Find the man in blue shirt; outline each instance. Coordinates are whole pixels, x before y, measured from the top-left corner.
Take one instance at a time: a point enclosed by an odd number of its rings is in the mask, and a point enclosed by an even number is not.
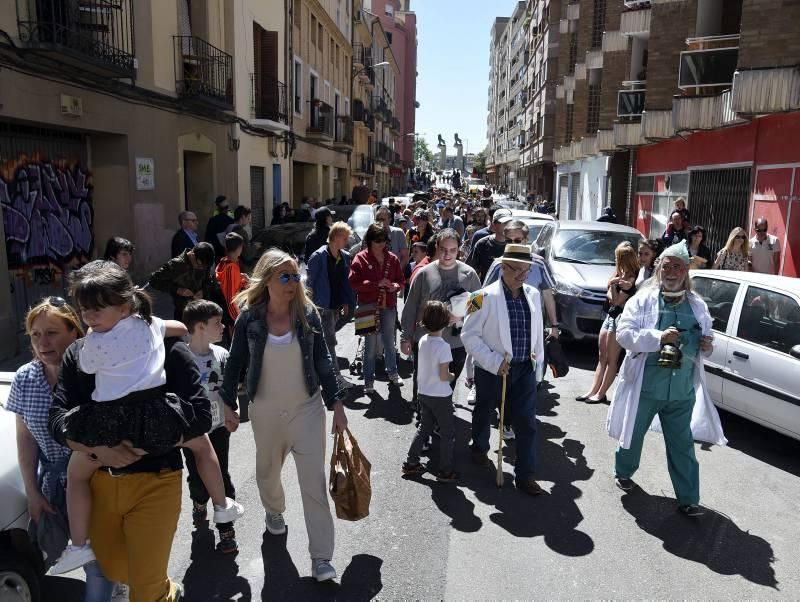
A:
[[[171,244],[171,258],[177,257],[185,250],[191,250],[199,243],[197,234],[198,226],[198,219],[195,213],[188,211],[184,211],[179,214],[178,219],[180,227],[173,236]]]

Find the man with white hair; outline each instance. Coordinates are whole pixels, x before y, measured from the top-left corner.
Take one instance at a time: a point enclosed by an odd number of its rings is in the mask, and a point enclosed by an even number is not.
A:
[[[694,449],[694,439],[721,445],[726,444],[717,412],[707,393],[701,352],[708,355],[713,349],[712,320],[705,302],[692,291],[689,269],[690,260],[686,244],[682,241],[666,249],[651,281],[628,301],[617,323],[616,339],[627,351],[608,416],[607,428],[610,435],[620,442],[615,459],[616,485],[626,493],[636,486],[632,478],[638,468],[645,434],[657,417],[664,435],[669,473],[681,513],[694,519],[704,514],[699,505],[699,468]]]

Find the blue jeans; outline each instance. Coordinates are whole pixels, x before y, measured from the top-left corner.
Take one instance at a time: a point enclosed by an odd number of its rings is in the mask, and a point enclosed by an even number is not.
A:
[[[84,570],[86,575],[86,584],[84,602],[107,602],[110,600],[114,584],[105,578],[97,562],[94,561],[84,566]]]
[[[536,460],[536,410],[537,388],[536,375],[531,361],[513,362],[507,380],[504,421],[506,425],[511,425],[514,431],[516,452],[515,475],[517,483],[533,478]],[[476,403],[473,410],[472,427],[472,450],[484,453],[490,452],[490,423],[493,410],[500,405],[502,380],[500,377],[481,368],[476,363],[475,368]]]
[[[375,372],[376,345],[378,335],[380,335],[384,348],[384,354],[386,371],[389,375],[398,374],[395,344],[396,322],[396,309],[382,309],[380,312],[380,327],[379,332],[372,333],[365,336],[365,340],[363,360],[363,371],[365,383],[370,382],[374,382]]]

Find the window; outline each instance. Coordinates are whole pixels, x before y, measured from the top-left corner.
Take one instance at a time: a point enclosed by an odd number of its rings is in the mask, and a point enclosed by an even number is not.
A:
[[[743,303],[738,329],[737,336],[753,343],[788,354],[793,346],[800,344],[800,305],[792,298],[783,294],[753,286],[749,286]]]
[[[294,59],[294,77],[293,81],[294,93],[294,112],[300,116],[302,113],[302,103],[303,99],[302,94],[302,84],[303,80],[302,69],[302,64],[298,59]]]
[[[317,45],[317,41],[315,35],[314,37],[314,33],[317,27],[317,21],[316,17],[312,16],[310,18],[310,23],[311,43],[316,46]]]
[[[713,320],[712,328],[721,333],[726,332],[729,319],[739,286],[739,283],[703,276],[693,278],[692,282],[696,293],[702,297],[708,306],[710,314]]]
[[[322,51],[323,47],[323,37],[324,31],[323,26],[320,22],[317,27],[317,35],[318,41],[317,39],[318,46]]]
[[[302,0],[294,0],[293,5],[293,20],[296,26],[302,31],[302,18],[301,20],[302,12],[301,6],[302,4]]]
[[[392,32],[385,32],[386,37],[389,45],[393,44],[392,43]]]

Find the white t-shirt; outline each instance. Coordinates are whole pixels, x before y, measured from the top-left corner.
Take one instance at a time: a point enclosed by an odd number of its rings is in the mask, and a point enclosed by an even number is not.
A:
[[[211,344],[209,354],[200,355],[190,350],[192,357],[200,372],[201,382],[205,389],[209,398],[212,417],[212,426],[209,432],[215,430],[224,424],[224,417],[223,402],[218,391],[222,390],[225,364],[229,355],[228,351],[222,347]]]
[[[86,336],[79,357],[80,369],[86,373],[95,375],[95,389],[92,394],[92,399],[99,402],[116,400],[132,392],[146,390],[166,384],[166,377],[164,368],[165,356],[164,336],[166,328],[164,321],[154,316],[149,325],[136,314],[121,320],[108,332],[92,332]]]
[[[440,364],[452,362],[452,354],[450,346],[442,337],[437,337],[426,334],[420,339],[418,348],[419,352],[418,369],[418,393],[425,395],[439,397],[446,397],[452,395],[452,390],[448,381],[442,381],[440,377]]]
[[[752,266],[754,272],[769,274],[775,274],[774,254],[780,254],[780,244],[776,236],[768,234],[763,242],[758,241],[757,237],[753,237],[750,241]]]

